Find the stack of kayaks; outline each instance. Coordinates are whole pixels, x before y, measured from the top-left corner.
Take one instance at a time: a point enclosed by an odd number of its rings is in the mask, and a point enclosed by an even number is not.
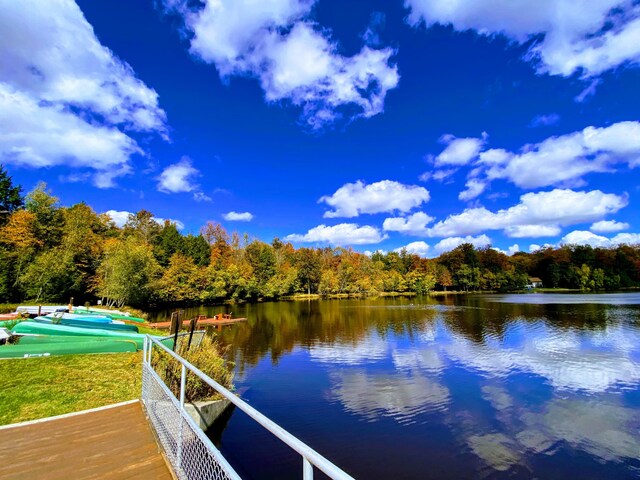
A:
[[[95,315],[84,315],[64,313],[56,313],[43,316],[39,316],[34,319],[35,322],[92,329],[112,330],[138,333],[138,328],[136,325],[126,324],[122,321],[114,320],[108,317]]]
[[[39,316],[31,320],[21,321],[14,326],[15,320],[6,326],[13,326],[11,330],[15,342],[0,346],[0,358],[20,358],[87,353],[103,353],[134,352],[143,348],[143,342],[145,335],[138,333],[138,327],[134,324],[145,321],[121,312],[114,313],[110,310],[76,309],[73,314],[59,311]],[[171,344],[173,340],[165,339],[162,343]],[[121,316],[127,320],[115,318]]]

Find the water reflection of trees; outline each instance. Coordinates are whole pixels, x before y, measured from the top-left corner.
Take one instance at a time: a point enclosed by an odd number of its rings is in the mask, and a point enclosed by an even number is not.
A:
[[[373,333],[383,339],[393,336],[400,337],[413,341],[414,337],[424,333],[436,319],[441,319],[448,329],[476,343],[498,340],[503,340],[508,329],[517,322],[542,322],[553,329],[583,331],[599,331],[619,321],[639,321],[640,308],[636,306],[621,307],[603,304],[546,304],[501,302],[499,298],[485,295],[451,295],[442,297],[386,298],[312,301],[274,302],[234,306],[234,316],[248,317],[248,322],[235,325],[218,333],[223,342],[229,345],[241,373],[247,365],[254,365],[267,354],[275,364],[282,356],[298,347],[308,348],[319,343],[357,346]],[[231,306],[185,310],[185,318],[201,313],[211,315],[220,311],[229,311]]]
[[[245,364],[254,365],[262,358],[269,354],[275,364],[284,353],[291,352],[296,346],[309,347],[319,343],[339,343],[345,345],[356,345],[364,340],[365,336],[374,331],[382,338],[386,338],[390,335],[402,336],[411,339],[417,334],[425,331],[425,325],[435,319],[438,312],[420,305],[413,305],[410,300],[404,299],[381,300],[316,301],[304,302],[278,302],[253,305],[247,322],[222,331],[220,337],[224,343],[231,345],[240,373],[245,368]]]

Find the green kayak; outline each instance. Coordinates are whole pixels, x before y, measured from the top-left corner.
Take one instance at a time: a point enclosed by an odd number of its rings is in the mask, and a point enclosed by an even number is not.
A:
[[[19,358],[42,357],[58,355],[83,354],[112,353],[137,352],[137,345],[135,341],[129,340],[112,340],[108,339],[98,340],[86,340],[61,342],[37,343],[24,342],[24,338],[17,344],[0,345],[0,359],[13,358]]]
[[[131,340],[135,342],[139,350],[142,350],[142,345],[145,335],[141,333],[118,332],[111,330],[106,330],[94,328],[71,327],[64,325],[58,325],[26,321],[16,325],[11,331],[15,334],[23,334],[48,335],[71,336],[107,338],[114,340]],[[162,342],[168,346],[169,339]]]

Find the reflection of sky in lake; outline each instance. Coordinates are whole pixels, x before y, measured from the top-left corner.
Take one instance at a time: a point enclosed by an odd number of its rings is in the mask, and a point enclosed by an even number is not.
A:
[[[391,418],[402,424],[438,423],[450,429],[461,448],[471,452],[483,461],[488,469],[485,473],[506,471],[516,465],[527,470],[536,455],[554,456],[560,449],[570,448],[609,462],[619,462],[634,458],[636,470],[640,452],[640,422],[638,388],[640,381],[640,334],[637,327],[623,317],[597,329],[561,328],[546,320],[512,320],[500,335],[486,334],[481,341],[473,340],[453,328],[444,311],[431,320],[427,320],[419,335],[383,334],[372,329],[359,343],[348,345],[317,342],[309,348],[310,359],[325,365],[329,372],[330,386],[329,401],[339,402],[346,411],[368,422]]]

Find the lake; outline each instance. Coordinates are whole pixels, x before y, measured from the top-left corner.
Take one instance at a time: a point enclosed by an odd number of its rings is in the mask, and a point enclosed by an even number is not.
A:
[[[558,478],[615,479],[640,478],[640,293],[616,294],[532,294],[280,302],[198,309],[202,314],[233,310],[234,316],[248,317],[248,322],[225,328],[218,334],[236,363],[235,387],[246,401],[358,479]],[[224,424],[208,433],[244,479],[301,478],[301,458],[237,409]]]

